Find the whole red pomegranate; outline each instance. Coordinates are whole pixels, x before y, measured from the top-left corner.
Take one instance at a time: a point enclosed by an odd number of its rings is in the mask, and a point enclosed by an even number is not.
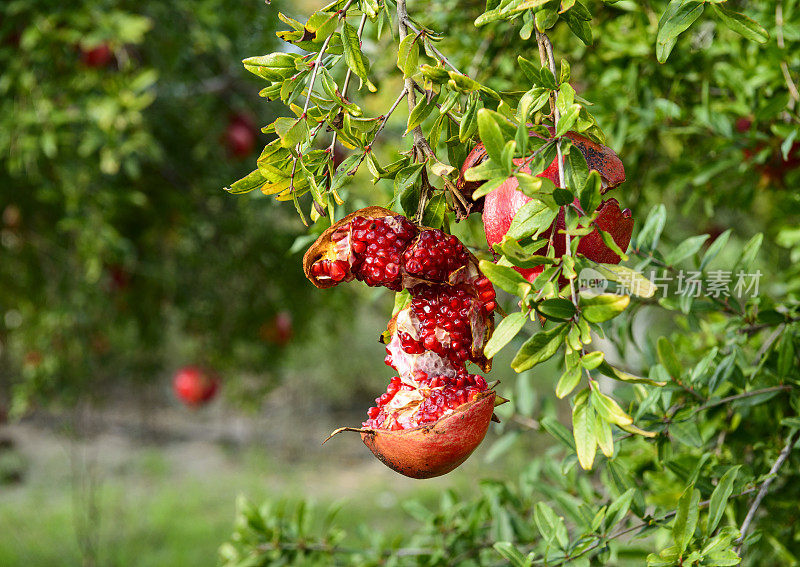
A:
[[[252,118],[244,114],[238,113],[230,116],[224,135],[224,143],[230,155],[239,159],[244,158],[252,154],[257,141],[257,129]]]
[[[112,61],[113,55],[112,51],[108,44],[104,43],[89,49],[81,48],[81,60],[85,66],[92,68],[99,68],[107,66]]]
[[[481,211],[487,241],[490,247],[501,241],[508,231],[514,217],[521,207],[532,199],[519,190],[516,178],[511,177],[475,205]],[[615,152],[606,146],[602,146],[578,134],[570,132],[566,135],[583,155],[590,169],[600,172],[602,183],[601,193],[608,192],[626,179],[623,164]],[[624,251],[629,244],[633,228],[633,221],[629,209],[621,210],[616,199],[607,199],[598,208],[599,215],[593,224],[597,227],[610,234],[617,245]],[[620,258],[604,244],[597,230],[582,238],[576,252],[596,262],[605,263],[619,263]],[[468,198],[483,182],[468,182],[465,178],[466,171],[486,160],[488,156],[483,144],[479,143],[466,158],[461,170],[458,187]],[[563,208],[551,226],[542,236],[549,239],[555,229],[553,239],[556,257],[562,256],[566,250],[566,236],[557,232],[565,228],[565,216]],[[539,176],[550,180],[557,186],[561,186],[556,158]],[[529,269],[514,268],[531,282],[543,271],[544,266]],[[523,165],[521,171],[530,173],[530,169],[524,165],[525,159],[519,158],[514,160],[515,165]],[[582,214],[577,197],[572,205]],[[547,252],[544,248],[536,252],[541,255]],[[535,132],[530,135],[540,137]]]
[[[308,250],[303,261],[306,277],[318,287],[324,289],[355,278],[371,286],[383,286],[396,291],[409,290],[410,302],[395,314],[382,338],[386,346],[385,363],[399,372],[368,412],[362,428],[342,428],[336,431],[359,431],[366,446],[385,464],[400,473],[415,478],[428,478],[450,472],[465,460],[485,437],[497,398],[483,377],[468,373],[466,363],[473,362],[488,372],[492,366],[482,351],[493,329],[492,311],[496,308],[494,288],[478,269],[476,260],[457,238],[440,230],[416,226],[404,217],[379,207],[368,207],[346,217],[324,232]]]
[[[216,394],[219,386],[219,382],[217,377],[210,374],[198,366],[184,366],[177,371],[173,378],[173,389],[176,396],[187,405],[194,407],[202,405],[210,401]]]

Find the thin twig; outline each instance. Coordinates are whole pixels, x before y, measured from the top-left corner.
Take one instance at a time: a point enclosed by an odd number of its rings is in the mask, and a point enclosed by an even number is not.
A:
[[[694,409],[693,415],[702,411],[738,400],[776,391],[788,391],[792,389],[792,387],[787,385],[780,385],[742,393],[730,396],[706,403]]]
[[[790,76],[788,65],[785,60],[781,60],[780,66],[792,100],[788,106],[792,110],[796,102],[800,102],[800,92]],[[776,9],[777,43],[779,48],[783,50],[785,48],[783,32],[783,23],[784,25],[782,4],[777,4]]]
[[[309,108],[311,96],[315,83],[319,68],[323,63],[322,59],[334,34],[332,32],[324,42],[317,57],[314,61],[314,65],[313,70],[309,79],[309,83],[307,87],[306,98],[302,113],[299,119],[304,121]],[[299,142],[296,148],[297,156],[293,156],[293,164],[290,179],[290,184],[289,191],[294,194],[294,179],[301,150],[301,145]],[[339,12],[339,19],[342,20],[346,16],[346,12],[355,0],[349,0]]]
[[[343,82],[341,94],[343,99],[347,99],[347,93],[352,74],[352,69],[348,68]],[[363,14],[358,28],[357,35],[360,41],[362,36],[364,27],[367,20],[367,13]],[[334,130],[332,137],[332,140],[329,146],[329,152],[333,160],[333,154],[338,135],[338,131]]]
[[[735,542],[739,544],[736,551],[740,557],[744,539],[753,521],[756,512],[767,492],[770,486],[777,476],[777,473],[790,454],[796,441],[800,431],[795,431],[789,436],[785,445],[769,472],[769,476],[762,485],[749,509],[740,529],[740,536]]]
[[[389,118],[405,97],[406,95],[406,89],[404,88],[401,92],[398,97],[390,108],[384,116],[383,120],[376,131],[372,141],[373,145],[377,138],[379,133],[383,130],[387,123]]]
[[[542,66],[547,66],[550,70],[554,77],[558,77],[554,58],[552,44],[546,33],[541,32],[536,29],[536,37]],[[563,186],[565,182],[562,153],[560,144],[557,140],[556,144],[557,156],[556,155],[559,175],[559,185]],[[557,131],[560,118],[560,113],[556,105],[555,94],[551,94],[550,99],[550,105],[552,113],[554,131]],[[570,234],[565,229],[565,256],[572,256]],[[577,298],[573,279],[568,279],[572,303],[577,306]],[[562,211],[566,212],[563,206]]]
[[[427,158],[437,159],[433,151],[424,135],[420,126],[416,126],[413,130],[413,134],[414,140],[412,154],[414,161],[422,161]],[[397,0],[397,12],[399,37],[401,42],[409,33],[409,29],[418,33],[410,24],[406,4],[406,0]],[[416,97],[414,89],[413,80],[409,77],[404,79],[406,97],[408,101],[409,115],[413,112],[413,110],[416,105]],[[420,198],[418,208],[415,217],[416,222],[421,222],[425,205],[428,199],[429,187],[424,182]]]

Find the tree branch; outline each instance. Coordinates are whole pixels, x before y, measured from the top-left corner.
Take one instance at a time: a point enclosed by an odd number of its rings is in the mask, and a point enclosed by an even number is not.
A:
[[[552,44],[549,38],[546,34],[536,29],[535,34],[539,50],[540,60],[543,67],[548,67],[554,77],[558,77],[553,53]],[[565,182],[562,153],[559,140],[556,141],[558,171],[559,175],[559,186],[563,186]],[[558,125],[560,118],[560,113],[557,107],[555,95],[553,92],[550,97],[550,106],[552,113],[554,130],[558,130]],[[577,298],[573,279],[568,279],[572,303],[577,306]],[[571,256],[571,238],[567,231],[565,231],[565,256]],[[566,214],[566,209],[562,206],[561,210]]]
[[[424,135],[420,126],[413,128],[413,134],[414,140],[412,153],[414,161],[421,161],[429,157],[435,159],[437,158]],[[406,0],[397,0],[397,12],[399,37],[401,42],[408,34],[410,29],[415,30],[410,24],[406,4]],[[416,105],[416,96],[414,90],[413,80],[409,77],[404,80],[405,86],[405,91],[408,102],[409,114],[411,113]],[[414,219],[419,223],[422,218],[422,214],[429,197],[429,191],[428,187],[422,187],[418,208]]]
[[[739,544],[736,550],[737,554],[741,555],[741,551],[744,539],[753,521],[756,512],[767,492],[770,486],[777,476],[777,473],[789,456],[798,437],[800,431],[796,431],[790,434],[784,447],[769,472],[769,476],[762,485],[749,509],[740,529],[740,536],[735,542]]]

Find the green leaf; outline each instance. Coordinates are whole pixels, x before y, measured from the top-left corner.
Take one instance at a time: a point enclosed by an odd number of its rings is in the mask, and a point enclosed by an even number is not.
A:
[[[493,546],[496,551],[505,559],[509,561],[514,567],[527,567],[528,565],[522,553],[514,547],[513,543],[507,542],[496,542]]]
[[[672,437],[681,443],[685,445],[697,448],[702,448],[703,442],[697,423],[693,421],[684,421],[680,422],[672,422],[669,427],[669,432]]]
[[[672,525],[672,538],[681,553],[685,551],[693,538],[699,517],[699,512],[700,492],[694,488],[693,484],[687,487],[679,500],[677,512],[675,519]]]
[[[556,321],[566,321],[570,319],[575,315],[576,311],[574,304],[569,300],[561,298],[555,298],[543,301],[536,305],[536,309],[540,314],[549,319]]]
[[[665,262],[671,266],[698,252],[704,243],[710,236],[707,234],[691,237],[690,237],[685,240],[669,253],[665,257]]]
[[[667,371],[673,380],[679,380],[682,375],[682,368],[675,352],[671,341],[662,335],[657,342],[657,351],[659,362]]]
[[[763,241],[763,233],[757,233],[747,242],[743,248],[741,256],[735,267],[740,266],[745,269],[749,268],[755,260]]]
[[[399,43],[397,66],[403,73],[406,78],[411,77],[417,71],[419,56],[419,44],[417,36],[409,34]],[[445,80],[449,80],[449,74]]]
[[[523,327],[528,318],[528,314],[524,312],[516,312],[509,315],[500,322],[493,332],[491,337],[484,347],[484,353],[487,358],[492,358],[507,344],[516,336]]]
[[[627,261],[628,257],[625,253],[617,244],[612,235],[604,230],[600,229],[598,225],[594,228],[599,234],[604,244],[612,251],[623,261]]]
[[[361,80],[362,85],[365,81],[371,93],[377,90],[368,77],[369,67],[369,61],[362,52],[356,28],[344,20],[341,34],[345,61],[347,65]]]
[[[569,430],[552,416],[547,416],[540,421],[541,426],[556,439],[572,451],[575,451],[574,439]]]
[[[579,383],[582,375],[582,368],[580,365],[577,365],[567,368],[561,376],[556,386],[555,392],[557,397],[561,399],[570,394]]]
[[[560,548],[565,549],[569,542],[566,528],[563,518],[559,517],[551,507],[544,502],[537,502],[534,507],[534,522],[542,537],[549,542],[557,542]]]
[[[245,177],[235,182],[229,187],[224,188],[226,191],[232,194],[244,194],[259,188],[267,183],[267,179],[256,169]]]
[[[425,96],[419,98],[417,103],[409,115],[406,134],[421,124],[436,107],[434,102],[429,102]]]
[[[580,300],[581,312],[583,317],[589,322],[598,323],[606,321],[611,319],[623,312],[630,302],[630,296],[611,294],[602,294],[594,296],[587,296],[581,293]]]
[[[573,432],[578,460],[581,467],[585,470],[590,470],[593,464],[597,447],[597,441],[594,429],[595,413],[588,401],[589,390],[585,389],[575,396],[575,403],[572,414]]]
[[[633,420],[618,404],[616,401],[601,392],[596,386],[591,392],[591,401],[593,406],[600,416],[609,422],[619,426],[632,424]]]
[[[512,268],[507,266],[501,266],[482,259],[479,263],[479,269],[493,284],[507,292],[520,297],[524,297],[531,290],[531,284],[518,272]]]
[[[611,503],[606,511],[605,520],[604,524],[607,530],[619,524],[626,516],[630,508],[636,489],[630,488],[622,494],[612,503]]]
[[[552,209],[546,205],[542,200],[534,199],[524,204],[515,214],[508,231],[507,235],[514,239],[518,240],[528,237],[536,237],[550,227],[558,214],[558,209]]]
[[[704,10],[704,3],[699,1],[672,0],[659,21],[658,31],[656,41],[656,52],[658,61],[663,64],[667,59],[676,41],[677,36],[684,32],[697,20]]]
[[[636,248],[656,249],[666,221],[666,209],[663,204],[659,204],[651,209],[641,230],[636,239]]]
[[[557,352],[569,330],[569,326],[565,323],[547,331],[543,331],[536,334],[529,338],[522,346],[516,354],[511,364],[512,369],[519,373],[549,359]]]
[[[741,13],[733,11],[715,2],[712,6],[722,22],[729,28],[751,41],[763,44],[769,40],[770,36],[767,30],[762,27],[759,23]]]
[[[613,433],[609,423],[598,414],[595,414],[595,434],[597,441],[602,453],[608,458],[614,457],[614,448]]]
[[[580,200],[580,206],[587,215],[591,215],[594,210],[598,207],[602,199],[601,195],[602,183],[602,179],[600,175],[596,170],[592,170],[589,174],[579,194]]]
[[[728,501],[733,491],[733,486],[739,471],[742,465],[737,465],[729,468],[721,478],[710,499],[708,513],[708,521],[706,531],[707,535],[713,533],[721,519]]]
[[[570,106],[558,122],[558,126],[555,133],[555,137],[561,137],[571,130],[575,123],[582,108],[580,104],[575,103]],[[582,152],[578,152],[582,156]],[[579,187],[583,185],[582,184],[577,186]]]
[[[702,258],[699,269],[702,270],[715,258],[728,242],[732,229],[727,229],[715,239],[713,243],[707,249]]]
[[[664,386],[666,382],[657,381],[652,379],[636,376],[623,371],[616,368],[604,361],[597,367],[599,372],[611,378],[625,382],[646,384],[659,387]]]
[[[478,111],[477,117],[479,134],[489,156],[495,163],[499,164],[503,163],[502,157],[503,149],[505,143],[498,120],[504,120],[497,113],[487,109],[483,108]],[[505,173],[510,174],[510,171]]]
[[[603,364],[604,360],[604,353],[601,351],[595,351],[586,354],[582,356],[580,363],[582,367],[588,370],[593,370]]]

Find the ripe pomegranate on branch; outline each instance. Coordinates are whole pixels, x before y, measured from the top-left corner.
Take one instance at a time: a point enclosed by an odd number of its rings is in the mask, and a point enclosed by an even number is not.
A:
[[[580,240],[576,252],[595,262],[617,264],[622,259],[604,243],[597,228],[609,233],[619,248],[624,251],[629,245],[633,229],[633,220],[629,209],[621,210],[616,199],[611,198],[602,202],[597,209],[598,215],[593,224],[596,228]],[[515,215],[532,198],[520,191],[518,179],[512,176],[504,183],[485,196],[473,201],[475,210],[481,211],[486,238],[490,248],[502,242],[509,230]],[[621,160],[613,150],[576,133],[570,132],[566,136],[572,143],[572,148],[581,152],[589,168],[598,171],[602,180],[601,195],[625,182],[625,171]],[[479,142],[470,153],[461,168],[457,188],[471,201],[473,192],[482,185],[483,181],[466,181],[468,170],[485,162],[489,158],[484,144]],[[567,249],[565,235],[559,232],[566,228],[564,208],[558,212],[557,218],[543,234],[543,238],[553,241],[556,258],[562,257]],[[559,176],[558,162],[556,157],[538,177],[550,180],[556,187],[565,187]],[[544,265],[531,268],[514,268],[532,283],[543,270]],[[513,163],[526,173],[530,173],[529,158],[514,158]],[[584,215],[578,197],[571,204],[579,214]],[[545,245],[533,254],[543,255],[548,251]],[[531,128],[530,136],[541,138],[540,134]],[[551,136],[554,129],[548,126]]]
[[[494,287],[477,267],[477,261],[456,237],[440,230],[416,226],[406,218],[382,207],[367,207],[344,218],[325,231],[304,255],[303,265],[306,276],[317,287],[326,288],[355,279],[374,287],[381,286],[397,291],[408,290],[410,300],[393,316],[382,339],[386,346],[385,363],[399,372],[369,411],[362,428],[342,428],[334,432],[357,431],[371,451],[390,468],[412,478],[427,478],[447,473],[462,463],[484,439],[498,399],[483,377],[468,373],[466,363],[473,362],[488,372],[491,363],[482,351],[493,330],[492,312],[496,307]]]

